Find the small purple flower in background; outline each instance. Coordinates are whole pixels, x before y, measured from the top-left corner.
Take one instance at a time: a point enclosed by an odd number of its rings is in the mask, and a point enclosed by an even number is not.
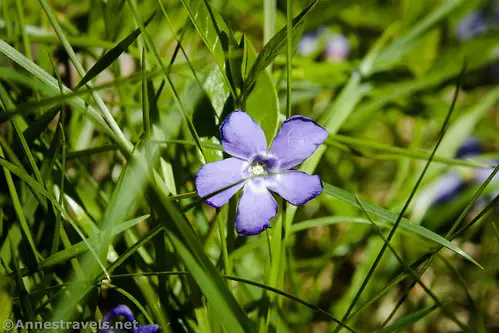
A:
[[[435,195],[433,202],[440,204],[448,202],[453,200],[467,184],[463,176],[455,172],[447,172],[431,184],[432,192],[434,191]],[[456,153],[454,157],[461,159],[472,157],[478,155],[480,152],[480,143],[478,139],[474,137],[467,137]]]
[[[211,206],[218,208],[226,204],[229,200],[239,189],[243,188],[236,216],[236,231],[242,236],[258,234],[271,226],[269,222],[277,213],[277,203],[269,191],[275,192],[291,204],[296,206],[301,205],[314,198],[322,192],[323,187],[320,177],[316,175],[311,175],[291,169],[300,164],[316,150],[318,146],[324,142],[328,135],[327,131],[312,120],[302,116],[294,116],[284,121],[279,131],[268,150],[265,135],[260,126],[245,112],[237,110],[228,115],[220,128],[221,140],[224,150],[233,157],[224,160],[203,165],[196,174],[196,186],[198,194]]]
[[[325,59],[328,61],[336,61],[334,62],[344,61],[347,57],[350,51],[350,44],[347,38],[340,34],[335,34],[328,37],[326,46],[324,51]]]
[[[478,11],[474,11],[462,18],[457,27],[456,35],[459,40],[462,41],[468,40],[488,30],[488,28],[483,14]]]
[[[119,305],[112,309],[105,315],[103,319],[103,323],[111,324],[109,325],[113,327],[113,319],[119,317],[123,317],[127,322],[135,324],[135,318],[131,310],[125,305]],[[134,333],[155,333],[159,331],[159,326],[155,324],[148,325],[142,326],[136,326],[127,332]],[[102,333],[110,333],[123,332],[123,330],[104,329],[99,332]]]
[[[319,42],[318,38],[317,33],[307,33],[302,36],[302,37],[299,42],[297,48],[297,54],[305,57],[309,56],[313,54],[318,50],[319,46]]]
[[[456,197],[462,188],[463,189],[465,187],[465,183],[461,176],[454,172],[449,172],[438,178],[431,186],[435,189],[436,196],[435,194],[434,202],[439,204],[444,203],[450,201]]]
[[[481,168],[483,169],[477,169],[474,176],[473,181],[474,183],[481,184],[485,182],[488,177],[492,174],[493,170],[491,169],[485,169]],[[488,186],[492,186],[497,187],[499,183],[499,173],[497,173],[491,180]],[[499,194],[499,189],[497,189],[494,191],[484,199],[488,201],[491,200],[496,196]],[[487,161],[483,161],[486,163],[495,166],[499,164],[499,160],[491,160]]]
[[[456,153],[456,157],[462,159],[471,157],[475,156],[479,154],[481,149],[481,145],[479,141],[476,137],[467,137]]]

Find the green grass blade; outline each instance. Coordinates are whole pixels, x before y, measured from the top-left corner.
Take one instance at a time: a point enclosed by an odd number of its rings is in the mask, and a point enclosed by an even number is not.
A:
[[[437,305],[433,305],[401,318],[391,325],[378,331],[378,333],[390,333],[395,332],[401,329],[407,328],[414,324],[421,319],[427,316],[437,308]]]
[[[193,24],[201,36],[205,44],[214,57],[215,62],[219,68],[228,89],[229,88],[234,99],[237,99],[237,94],[235,88],[231,83],[225,67],[226,63],[225,58],[225,53],[228,52],[230,44],[235,44],[234,37],[221,16],[212,10],[208,2],[204,0],[182,0],[182,4],[186,9]]]
[[[141,32],[140,28],[137,28],[114,47],[101,57],[83,77],[78,83],[73,90],[77,90],[88,82],[94,78],[110,66],[115,61],[119,58],[122,53],[127,51],[128,49],[138,37]],[[147,27],[154,17],[155,12],[144,22],[144,26]]]
[[[411,222],[405,218],[401,218],[400,223],[399,221],[401,227],[428,240],[447,248],[456,253],[462,256],[479,267],[482,267],[475,260],[461,249],[443,237],[422,226]],[[363,205],[367,211],[388,222],[394,225],[398,219],[398,215],[387,210],[377,205],[368,202],[362,199],[360,199]],[[341,200],[349,203],[360,208],[355,198],[355,195],[332,185],[324,183],[324,193],[335,197]]]

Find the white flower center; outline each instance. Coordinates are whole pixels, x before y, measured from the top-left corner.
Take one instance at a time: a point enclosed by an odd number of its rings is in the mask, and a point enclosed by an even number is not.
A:
[[[256,163],[251,166],[251,171],[253,175],[257,176],[262,175],[266,173],[266,171],[263,165],[258,163]]]

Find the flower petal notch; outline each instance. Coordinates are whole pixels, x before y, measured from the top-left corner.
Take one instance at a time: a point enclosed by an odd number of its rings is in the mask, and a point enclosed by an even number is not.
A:
[[[307,158],[324,142],[328,135],[328,131],[310,119],[302,116],[294,116],[284,121],[279,131],[274,139],[270,148],[269,153],[277,158],[280,162],[280,170],[287,170],[301,164]]]
[[[284,121],[269,150],[267,150],[267,144],[263,130],[248,114],[240,110],[236,110],[228,115],[220,128],[221,139],[225,152],[233,156],[224,160],[203,165],[197,172],[195,181],[198,194],[208,204],[216,208],[222,207],[243,187],[242,195],[238,204],[235,223],[237,233],[241,236],[256,235],[270,227],[270,220],[277,215],[278,205],[271,192],[276,193],[291,204],[297,206],[302,205],[319,195],[323,188],[320,177],[291,169],[300,164],[316,150],[328,136],[328,131],[309,118],[301,116],[294,116]]]

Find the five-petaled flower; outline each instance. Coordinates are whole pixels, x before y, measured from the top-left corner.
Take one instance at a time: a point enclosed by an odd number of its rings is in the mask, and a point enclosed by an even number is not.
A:
[[[125,305],[119,305],[111,310],[104,316],[102,323],[106,324],[110,327],[114,327],[117,329],[102,329],[99,333],[106,333],[123,332],[120,325],[113,324],[115,318],[122,317],[129,323],[134,325],[129,325],[131,329],[127,332],[134,333],[154,333],[159,332],[159,326],[155,324],[151,324],[142,326],[136,324],[135,318],[131,310]]]
[[[223,160],[203,165],[196,174],[196,186],[198,194],[211,206],[218,208],[226,204],[229,200],[239,189],[243,188],[236,215],[236,230],[240,236],[255,235],[270,227],[270,221],[277,213],[277,204],[269,190],[278,194],[291,204],[296,206],[301,205],[314,198],[321,193],[323,187],[320,177],[292,169],[309,157],[328,136],[328,132],[312,120],[302,116],[294,116],[284,121],[279,131],[268,150],[265,135],[260,126],[245,112],[237,110],[228,115],[220,128],[221,140],[224,150],[233,157]]]

